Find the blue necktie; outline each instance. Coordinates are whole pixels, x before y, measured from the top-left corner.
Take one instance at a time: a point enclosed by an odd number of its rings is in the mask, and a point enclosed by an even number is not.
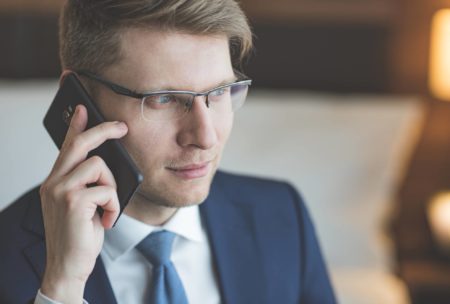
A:
[[[151,233],[143,240],[136,247],[146,258],[153,266],[152,283],[150,294],[150,304],[186,304],[188,303],[186,295],[181,281],[172,262],[170,260],[171,249],[175,234],[165,230]]]

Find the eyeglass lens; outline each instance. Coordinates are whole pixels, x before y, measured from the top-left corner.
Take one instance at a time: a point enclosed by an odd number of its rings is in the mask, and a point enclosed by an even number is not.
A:
[[[145,120],[154,121],[159,121],[179,119],[191,109],[195,96],[194,94],[180,93],[171,93],[169,94],[157,94],[144,97],[141,105],[142,115]],[[202,96],[203,99],[207,98],[205,101],[210,110],[218,114],[225,114],[239,109],[245,101],[248,89],[248,84],[235,83],[229,86],[216,89],[208,93],[207,97]]]

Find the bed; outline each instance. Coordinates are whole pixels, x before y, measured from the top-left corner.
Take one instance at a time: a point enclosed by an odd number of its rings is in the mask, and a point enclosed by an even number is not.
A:
[[[408,294],[404,284],[393,273],[393,247],[385,228],[395,202],[394,195],[418,138],[424,114],[423,104],[417,96],[367,94],[336,94],[316,93],[298,90],[266,90],[258,88],[251,91],[247,103],[235,116],[235,124],[221,166],[225,170],[275,178],[289,181],[300,190],[313,217],[339,302],[345,304],[409,304]],[[0,139],[1,143],[0,156],[0,210],[6,206],[27,189],[40,183],[47,175],[57,154],[57,150],[42,126],[42,119],[57,89],[57,81],[53,79],[36,81],[0,81]]]

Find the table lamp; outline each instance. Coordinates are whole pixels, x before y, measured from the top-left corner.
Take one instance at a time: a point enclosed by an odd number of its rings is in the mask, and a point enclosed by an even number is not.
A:
[[[432,233],[437,244],[440,250],[447,255],[450,254],[450,192],[441,192],[432,197],[430,201],[428,206],[427,213],[428,219]]]
[[[429,72],[428,82],[430,91],[433,97],[441,101],[450,101],[450,9],[441,9],[434,14],[431,26],[431,40]],[[428,219],[433,236],[439,248],[448,255],[450,255],[450,191],[439,193],[432,197],[429,203],[427,211]]]
[[[441,9],[434,14],[432,21],[430,58],[429,73],[429,88],[434,97],[441,100],[450,101],[450,9]]]

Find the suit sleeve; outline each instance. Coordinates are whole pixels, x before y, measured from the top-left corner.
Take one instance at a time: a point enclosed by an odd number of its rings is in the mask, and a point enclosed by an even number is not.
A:
[[[302,267],[301,276],[301,288],[302,292],[301,299],[301,304],[336,304],[336,300],[330,280],[325,262],[323,258],[318,240],[316,234],[314,226],[308,211],[297,191],[290,185],[290,190],[293,196],[298,213],[300,229],[301,243],[302,252],[301,256],[302,258],[301,263]]]

